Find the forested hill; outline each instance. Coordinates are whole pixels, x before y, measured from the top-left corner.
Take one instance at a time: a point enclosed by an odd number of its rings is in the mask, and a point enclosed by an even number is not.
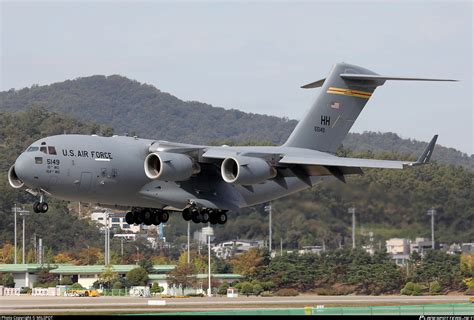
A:
[[[266,141],[278,144],[284,142],[298,121],[264,115],[247,113],[233,109],[229,110],[194,101],[183,101],[150,85],[140,83],[118,75],[106,76],[97,75],[41,86],[0,92],[0,111],[12,112],[23,111],[34,106],[42,106],[48,110],[71,115],[81,120],[111,126],[117,134],[136,134],[143,137],[190,143],[213,143],[217,142],[236,143],[247,141]],[[372,150],[377,153],[386,152],[393,152],[418,156],[427,143],[403,139],[392,133],[370,133],[350,134],[343,143],[344,147],[358,152]],[[453,149],[437,146],[433,159],[446,164],[462,165],[474,172],[474,155],[469,156]]]

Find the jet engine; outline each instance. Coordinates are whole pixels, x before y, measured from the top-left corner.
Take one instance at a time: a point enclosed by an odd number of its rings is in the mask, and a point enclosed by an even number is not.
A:
[[[221,174],[224,181],[228,183],[232,183],[244,185],[250,185],[264,182],[269,179],[274,178],[277,174],[276,169],[263,159],[243,156],[226,158],[221,165]]]
[[[12,187],[17,189],[23,187],[24,183],[17,175],[15,171],[14,165],[12,165],[9,170],[8,173],[8,179],[9,183]]]
[[[174,153],[162,152],[157,152],[149,154],[145,159],[144,168],[147,177],[154,180],[173,181],[183,181],[189,179],[192,175],[200,172],[199,164],[187,155]]]

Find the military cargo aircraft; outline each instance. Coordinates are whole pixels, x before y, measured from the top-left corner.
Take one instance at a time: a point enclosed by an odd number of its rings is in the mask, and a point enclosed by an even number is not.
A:
[[[124,136],[105,137],[93,135],[59,135],[42,138],[29,146],[18,158],[8,173],[9,184],[14,188],[24,188],[39,198],[33,205],[34,212],[46,212],[49,207],[44,197],[49,196],[65,200],[95,203],[101,206],[127,210],[126,221],[130,224],[158,225],[167,221],[171,212],[180,212],[185,220],[199,223],[224,224],[227,220],[227,213],[273,200],[311,187],[321,181],[334,178],[344,182],[346,175],[363,173],[362,168],[384,168],[401,169],[429,163],[437,138],[436,134],[416,162],[410,162],[339,157],[334,154],[374,91],[388,80],[457,81],[446,79],[432,79],[383,76],[361,67],[344,63],[337,63],[326,78],[307,84],[301,88],[321,88],[321,92],[307,114],[298,124],[285,143],[280,146],[212,146],[186,144]]]

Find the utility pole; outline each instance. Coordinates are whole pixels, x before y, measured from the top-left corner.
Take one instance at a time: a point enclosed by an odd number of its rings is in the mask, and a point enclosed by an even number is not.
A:
[[[42,238],[39,238],[38,251],[38,262],[41,266],[43,263],[43,251]]]
[[[187,263],[190,264],[190,221],[188,221],[187,230]]]
[[[35,232],[33,236],[34,250],[35,258],[35,262],[38,263],[37,247],[37,243],[36,234]]]
[[[212,295],[211,282],[211,245],[210,238],[214,233],[213,229],[208,223],[208,227],[204,227],[202,230],[202,234],[206,235],[207,236],[208,250],[208,297],[211,297]]]
[[[22,216],[22,264],[24,264],[26,263],[25,254],[25,218],[28,214],[29,216],[29,211],[25,210],[22,210],[18,212],[20,212],[20,216]]]
[[[270,203],[266,206],[265,207],[265,211],[269,212],[269,240],[268,244],[270,256],[271,258],[272,246],[272,207]]]
[[[104,265],[108,265],[109,263],[110,256],[109,255],[109,214],[108,210],[106,211],[105,212],[105,224],[104,235],[105,233],[104,242],[105,247],[104,250]]]
[[[428,212],[427,214],[431,216],[431,234],[432,248],[434,251],[435,247],[434,229],[434,219],[437,212],[436,211],[436,210],[432,208],[433,209],[428,210]]]
[[[136,247],[137,252],[136,257],[136,265],[138,265],[139,257],[139,248],[137,245]]]
[[[283,248],[282,237],[280,237],[280,256],[283,256]]]
[[[356,224],[356,220],[355,215],[356,209],[353,207],[352,207],[348,209],[348,213],[352,214],[352,248],[355,249],[356,247],[355,232]]]
[[[17,264],[17,206],[15,202],[13,210],[14,212],[14,264]]]
[[[121,237],[121,259],[123,264],[123,258],[124,250],[123,243],[124,239],[125,238]]]

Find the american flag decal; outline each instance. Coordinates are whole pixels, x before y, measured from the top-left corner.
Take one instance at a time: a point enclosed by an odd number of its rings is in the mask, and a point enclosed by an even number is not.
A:
[[[341,103],[339,102],[332,102],[330,105],[331,108],[335,109],[339,109],[341,105]]]

